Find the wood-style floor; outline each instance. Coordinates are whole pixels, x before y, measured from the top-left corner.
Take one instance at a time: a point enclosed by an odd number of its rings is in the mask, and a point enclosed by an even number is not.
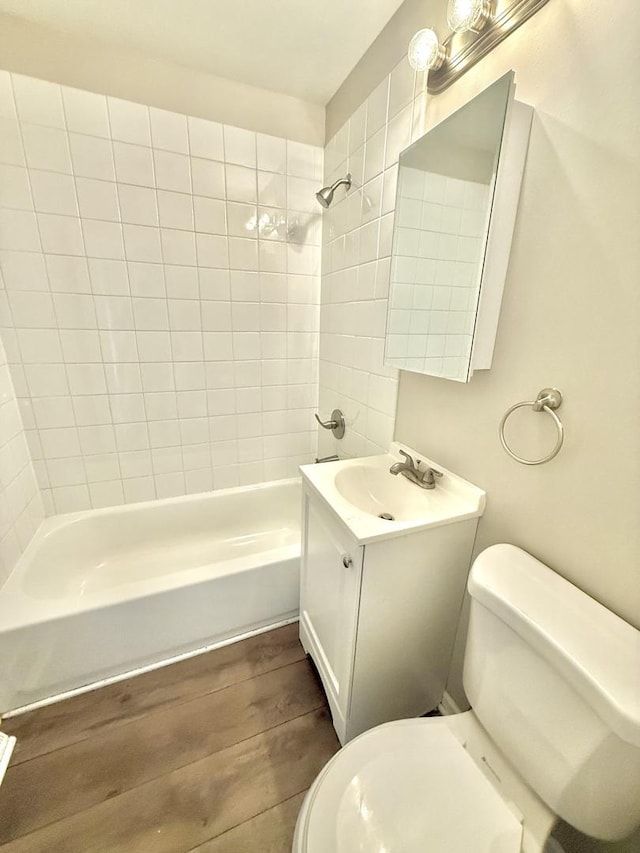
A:
[[[305,792],[321,768],[339,746],[322,691],[298,641],[296,623],[3,722],[3,730],[19,738],[0,795],[0,852],[8,853],[232,853],[289,853],[296,817]]]

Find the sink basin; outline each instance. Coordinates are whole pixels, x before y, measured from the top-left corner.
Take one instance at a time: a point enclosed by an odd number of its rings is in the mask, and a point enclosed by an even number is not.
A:
[[[394,537],[431,527],[483,515],[486,494],[480,489],[445,469],[437,463],[425,459],[423,464],[444,472],[433,490],[422,489],[399,474],[395,476],[388,471],[392,464],[401,460],[400,448],[417,458],[415,451],[394,442],[389,453],[369,457],[301,466],[304,489],[321,497],[332,513],[336,514],[349,531],[361,544]]]
[[[395,476],[389,473],[389,465],[380,466],[364,461],[344,467],[335,474],[334,483],[337,490],[344,499],[362,511],[386,521],[410,521],[422,518],[429,509],[430,490],[421,489],[401,475]]]

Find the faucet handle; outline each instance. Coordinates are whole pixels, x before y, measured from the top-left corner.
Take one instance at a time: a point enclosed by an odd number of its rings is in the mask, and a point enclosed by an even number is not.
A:
[[[426,483],[430,485],[435,484],[435,478],[443,478],[443,473],[434,468],[428,467],[426,471],[423,473],[422,480]]]
[[[403,450],[399,448],[399,452],[407,461],[407,462],[412,468],[415,467],[414,461],[411,455],[407,453]]]

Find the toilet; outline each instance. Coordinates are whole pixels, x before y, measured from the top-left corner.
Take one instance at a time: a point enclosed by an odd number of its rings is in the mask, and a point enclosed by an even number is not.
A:
[[[521,549],[505,544],[490,547],[474,561],[468,585],[472,605],[462,681],[473,710],[448,716],[400,720],[368,730],[343,747],[324,767],[307,793],[296,824],[293,853],[537,853],[560,849],[548,835],[558,816],[586,835],[611,841],[626,837],[640,824],[640,632]]]

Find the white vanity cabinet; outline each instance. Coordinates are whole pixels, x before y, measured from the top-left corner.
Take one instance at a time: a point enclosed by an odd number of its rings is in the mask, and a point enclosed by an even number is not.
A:
[[[395,719],[417,716],[436,708],[443,696],[478,520],[475,516],[363,544],[355,538],[336,512],[304,482],[300,625],[302,647],[310,654],[322,679],[339,739],[343,744],[372,726]]]

